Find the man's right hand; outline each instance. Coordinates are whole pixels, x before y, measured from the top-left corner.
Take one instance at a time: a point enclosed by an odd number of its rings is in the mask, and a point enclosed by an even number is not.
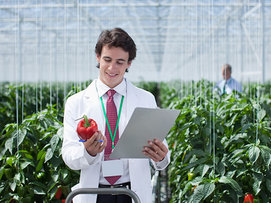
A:
[[[102,135],[101,131],[96,131],[98,132],[94,133],[92,137],[90,138],[85,142],[84,141],[84,145],[87,151],[91,156],[95,156],[99,153],[103,151],[107,144],[107,140],[105,136]]]

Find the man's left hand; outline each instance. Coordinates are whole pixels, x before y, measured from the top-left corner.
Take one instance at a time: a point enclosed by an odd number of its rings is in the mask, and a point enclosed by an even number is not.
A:
[[[162,161],[164,159],[168,152],[168,150],[164,143],[158,139],[153,139],[155,140],[149,140],[148,142],[148,146],[144,146],[143,151],[142,151],[144,154],[145,155],[151,159],[156,162]]]

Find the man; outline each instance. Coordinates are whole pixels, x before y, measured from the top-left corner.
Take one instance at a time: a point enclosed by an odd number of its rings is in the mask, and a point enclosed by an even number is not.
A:
[[[119,28],[110,30],[106,30],[101,33],[95,48],[99,71],[99,77],[95,80],[84,90],[68,98],[65,106],[64,121],[64,136],[62,150],[62,156],[65,163],[73,170],[81,170],[80,177],[80,182],[71,189],[82,188],[91,188],[124,187],[129,188],[135,192],[139,197],[142,203],[152,203],[152,198],[151,178],[149,159],[151,161],[155,169],[162,170],[166,168],[170,161],[170,155],[166,141],[161,141],[157,139],[150,140],[142,150],[142,151],[148,159],[130,159],[108,160],[112,149],[123,132],[133,112],[136,107],[144,107],[155,108],[157,107],[154,96],[150,93],[142,89],[136,87],[126,80],[124,76],[136,55],[136,46],[132,38],[123,30]],[[96,121],[99,129],[91,138],[84,142],[80,142],[76,130],[78,119],[84,114]],[[74,203],[117,202],[132,202],[130,197],[126,195],[92,195],[77,195],[74,199]],[[107,112],[113,109],[118,113],[118,121],[112,124],[111,113],[109,117]],[[122,168],[113,177],[105,172],[109,168],[113,169]],[[111,104],[113,99],[115,105]]]
[[[222,67],[222,72],[223,80],[219,81],[216,85],[216,88],[220,90],[220,94],[222,95],[227,94],[231,94],[233,91],[234,90],[241,93],[242,91],[242,85],[233,78],[231,77],[232,71],[232,67],[228,64],[224,64]]]

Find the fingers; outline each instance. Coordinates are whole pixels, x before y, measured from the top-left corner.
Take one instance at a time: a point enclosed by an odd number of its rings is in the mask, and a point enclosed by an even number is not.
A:
[[[151,145],[153,147],[157,149],[158,147],[159,149],[157,150],[161,150],[159,151],[166,153],[168,152],[168,150],[164,143],[158,139],[154,139],[153,142],[154,146]],[[150,144],[150,140],[149,143]]]
[[[144,147],[142,152],[148,157],[155,161],[156,162],[158,162],[164,159],[168,151],[167,147],[165,146],[163,142],[157,139],[152,140],[154,141],[148,141],[148,143],[149,145]]]
[[[96,141],[96,145],[98,153],[102,152],[105,148],[107,144],[107,140],[105,136],[102,135],[100,131],[99,132],[99,136],[97,140],[94,140],[95,143]]]
[[[98,132],[94,133],[92,137],[85,142],[84,141],[84,145],[87,151],[91,156],[96,156],[98,152],[99,153],[103,151],[107,144],[107,140],[105,136],[102,135],[100,131],[96,131]]]
[[[149,157],[151,159],[156,162],[160,162],[158,161],[162,160],[159,155],[157,151],[157,153],[149,147],[144,147],[144,148],[143,152],[145,156]]]

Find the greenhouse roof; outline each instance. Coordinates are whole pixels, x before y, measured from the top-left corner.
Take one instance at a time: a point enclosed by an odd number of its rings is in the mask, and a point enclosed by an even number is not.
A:
[[[271,0],[211,0],[147,0],[132,0],[128,1],[120,0],[68,0],[62,1],[58,0],[12,0],[8,1],[2,0],[0,4],[0,53],[1,81],[82,81],[96,78],[98,73],[94,49],[98,36],[102,30],[120,27],[126,30],[132,37],[137,45],[137,56],[131,67],[127,77],[134,81],[142,81],[197,80],[201,79],[216,80],[221,78],[220,68],[225,63],[231,64],[233,68],[233,76],[242,81],[255,81],[264,82],[271,79],[271,70],[267,66],[271,61]]]

